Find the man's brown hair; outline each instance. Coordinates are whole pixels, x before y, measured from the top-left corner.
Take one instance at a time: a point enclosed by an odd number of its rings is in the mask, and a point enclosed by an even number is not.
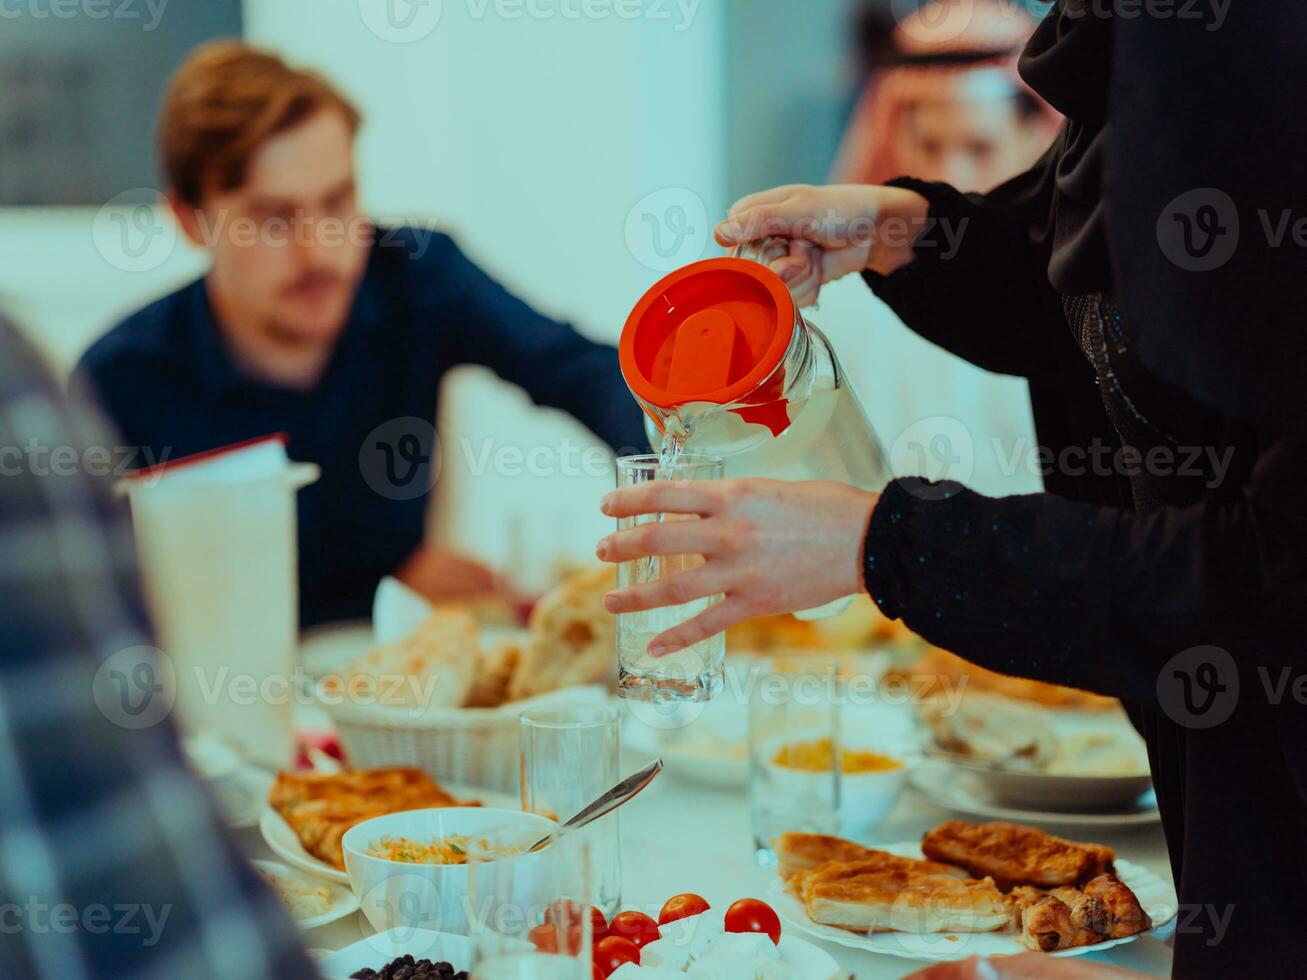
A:
[[[242,185],[250,159],[269,137],[290,129],[326,107],[343,113],[352,131],[357,131],[361,117],[352,103],[320,75],[292,67],[280,58],[236,40],[206,44],[192,53],[167,84],[157,133],[161,165],[167,184],[183,202],[197,207],[207,186],[229,191]]]

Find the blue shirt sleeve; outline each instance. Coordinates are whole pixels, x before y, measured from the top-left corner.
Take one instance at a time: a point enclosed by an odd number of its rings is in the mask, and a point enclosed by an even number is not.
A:
[[[452,240],[437,235],[424,261],[430,264],[426,283],[440,283],[440,289],[422,288],[417,305],[422,322],[414,325],[418,333],[439,324],[446,331],[449,355],[458,362],[486,366],[503,379],[522,388],[536,404],[565,410],[620,454],[649,450],[642,412],[621,376],[616,348],[586,338],[573,327],[544,316],[517,297],[466,257]]]

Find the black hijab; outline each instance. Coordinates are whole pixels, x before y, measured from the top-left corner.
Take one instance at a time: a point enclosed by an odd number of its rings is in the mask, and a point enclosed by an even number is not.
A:
[[[1307,109],[1300,103],[1307,86],[1307,5],[1264,0],[1206,0],[1191,4],[1130,5],[1130,14],[1113,14],[1111,0],[1060,0],[1035,33],[1021,60],[1020,72],[1033,89],[1067,116],[1056,177],[1049,280],[1061,293],[1109,292],[1126,314],[1140,358],[1158,375],[1222,412],[1283,433],[1307,423],[1307,246],[1294,243],[1294,222],[1302,220],[1307,235]]]

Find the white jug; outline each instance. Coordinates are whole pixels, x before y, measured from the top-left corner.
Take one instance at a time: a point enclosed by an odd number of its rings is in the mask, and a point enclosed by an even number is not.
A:
[[[294,492],[319,478],[317,465],[289,462],[283,437],[274,436],[182,459],[135,475],[123,482],[129,496],[143,577],[163,652],[170,659],[176,679],[176,712],[185,733],[217,736],[239,746],[249,760],[283,769],[293,762],[292,714],[297,694],[294,666],[298,627],[297,527]]]

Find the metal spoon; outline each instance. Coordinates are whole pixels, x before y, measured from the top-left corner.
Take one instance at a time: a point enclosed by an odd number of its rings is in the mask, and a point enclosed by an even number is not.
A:
[[[657,759],[649,765],[624,779],[550,833],[533,844],[527,852],[535,852],[552,843],[567,833],[584,826],[623,805],[648,786],[663,769],[662,759]]]

